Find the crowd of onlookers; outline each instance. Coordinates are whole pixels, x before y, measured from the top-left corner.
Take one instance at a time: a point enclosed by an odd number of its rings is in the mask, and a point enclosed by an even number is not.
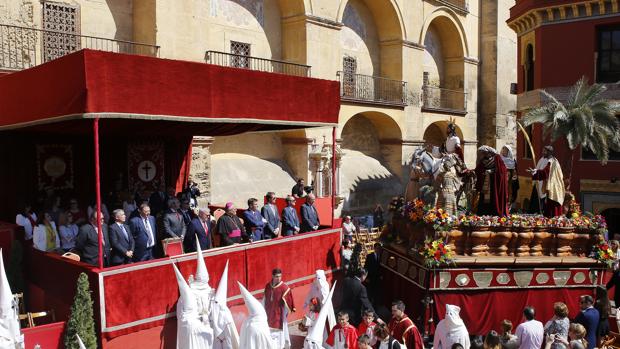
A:
[[[182,243],[184,252],[195,252],[198,245],[204,250],[214,247],[294,235],[318,230],[320,226],[319,213],[314,205],[315,197],[311,191],[299,190],[300,182],[292,189],[293,194],[286,197],[286,206],[281,211],[276,205],[276,195],[272,192],[266,193],[266,203],[261,207],[257,198],[249,198],[247,209],[240,213],[232,202],[226,203],[217,214],[212,215],[208,204],[199,208],[198,201],[200,193],[196,184],[190,180],[185,189],[177,193],[173,187],[160,186],[153,193],[146,190],[132,194],[113,193],[104,197],[101,204],[101,227],[103,234],[98,234],[97,209],[95,201],[83,206],[74,196],[66,200],[50,191],[46,193],[33,204],[27,203],[16,217],[16,223],[24,228],[25,240],[31,240],[35,248],[42,251],[65,253],[79,256],[81,261],[94,265],[99,264],[99,237],[102,241],[103,262],[105,266],[125,264],[153,259],[165,255],[164,244],[171,242]],[[306,201],[301,206],[299,215],[296,207],[296,200],[302,198]],[[301,181],[301,189],[306,188]]]

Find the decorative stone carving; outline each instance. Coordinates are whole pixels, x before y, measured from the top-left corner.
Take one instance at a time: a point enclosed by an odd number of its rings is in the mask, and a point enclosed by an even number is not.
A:
[[[514,273],[514,277],[515,281],[519,287],[525,287],[529,286],[531,281],[533,277],[533,272],[531,271],[519,271]]]
[[[537,274],[536,278],[536,282],[539,284],[544,284],[548,282],[549,280],[549,274],[545,273],[547,272],[542,272],[538,274]]]
[[[493,273],[489,271],[490,272],[484,271],[486,272],[473,272],[473,278],[476,283],[477,286],[481,288],[488,288],[493,278]]]
[[[214,139],[213,137],[194,136],[192,143],[192,159],[190,169],[190,175],[192,180],[197,183],[198,187],[201,192],[201,196],[197,198],[199,207],[206,207],[207,203],[210,201],[212,192],[211,181],[211,150],[210,148],[213,143]]]
[[[584,273],[582,272],[577,272],[573,277],[573,281],[578,284],[582,284],[586,279],[586,277]]]

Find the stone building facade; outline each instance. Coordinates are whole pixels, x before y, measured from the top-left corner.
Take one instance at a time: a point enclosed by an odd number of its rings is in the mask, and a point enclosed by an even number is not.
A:
[[[510,111],[515,110],[515,98],[510,93],[510,83],[516,82],[516,35],[506,25],[512,0],[109,0],[0,0],[0,24],[31,28],[51,28],[84,36],[113,39],[120,48],[125,40],[158,46],[158,57],[214,63],[218,52],[239,54],[232,65],[243,66],[255,61],[275,67],[283,61],[309,66],[312,77],[341,81],[342,102],[336,135],[340,157],[338,185],[341,202],[339,210],[356,214],[366,212],[377,203],[385,205],[390,196],[401,194],[406,186],[412,153],[426,139],[438,145],[444,141],[447,123],[453,119],[464,144],[466,161],[471,167],[475,164],[476,149],[480,142],[496,146],[515,142],[515,129]],[[233,201],[241,206],[249,196],[262,197],[266,191],[274,191],[280,196],[287,194],[297,178],[304,178],[309,183],[316,179],[317,169],[312,160],[332,138],[332,128],[265,133],[251,133],[228,137],[206,138],[196,134],[193,150],[192,175],[206,194],[204,199],[214,203]],[[29,52],[22,52],[15,60],[37,61]],[[0,69],[12,68],[2,57]],[[7,44],[6,36],[0,36],[2,48]],[[323,167],[322,177],[330,172]],[[253,57],[271,60],[266,63]]]

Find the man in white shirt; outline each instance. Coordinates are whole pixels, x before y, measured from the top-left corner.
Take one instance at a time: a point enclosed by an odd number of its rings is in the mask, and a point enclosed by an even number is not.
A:
[[[535,308],[528,306],[524,308],[523,313],[526,321],[517,326],[515,334],[517,337],[517,342],[519,346],[519,349],[540,349],[542,345],[544,337],[544,325],[539,321],[535,320]]]

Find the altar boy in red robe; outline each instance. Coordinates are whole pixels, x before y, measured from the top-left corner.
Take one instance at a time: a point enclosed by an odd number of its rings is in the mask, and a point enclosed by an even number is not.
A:
[[[417,328],[404,312],[405,308],[405,304],[402,301],[398,300],[392,303],[392,318],[388,325],[388,329],[390,330],[390,335],[402,345],[403,343],[409,349],[424,349],[424,345],[422,337]]]
[[[264,304],[268,319],[269,328],[282,331],[285,318],[284,312],[286,309],[286,314],[297,311],[294,305],[293,297],[290,288],[282,280],[282,273],[281,269],[277,268],[272,271],[272,280],[266,285],[264,293]]]
[[[328,337],[326,342],[331,348],[336,349],[358,349],[358,334],[356,328],[349,323],[349,315],[345,312],[342,311],[338,313],[337,318],[338,324],[333,328]]]

